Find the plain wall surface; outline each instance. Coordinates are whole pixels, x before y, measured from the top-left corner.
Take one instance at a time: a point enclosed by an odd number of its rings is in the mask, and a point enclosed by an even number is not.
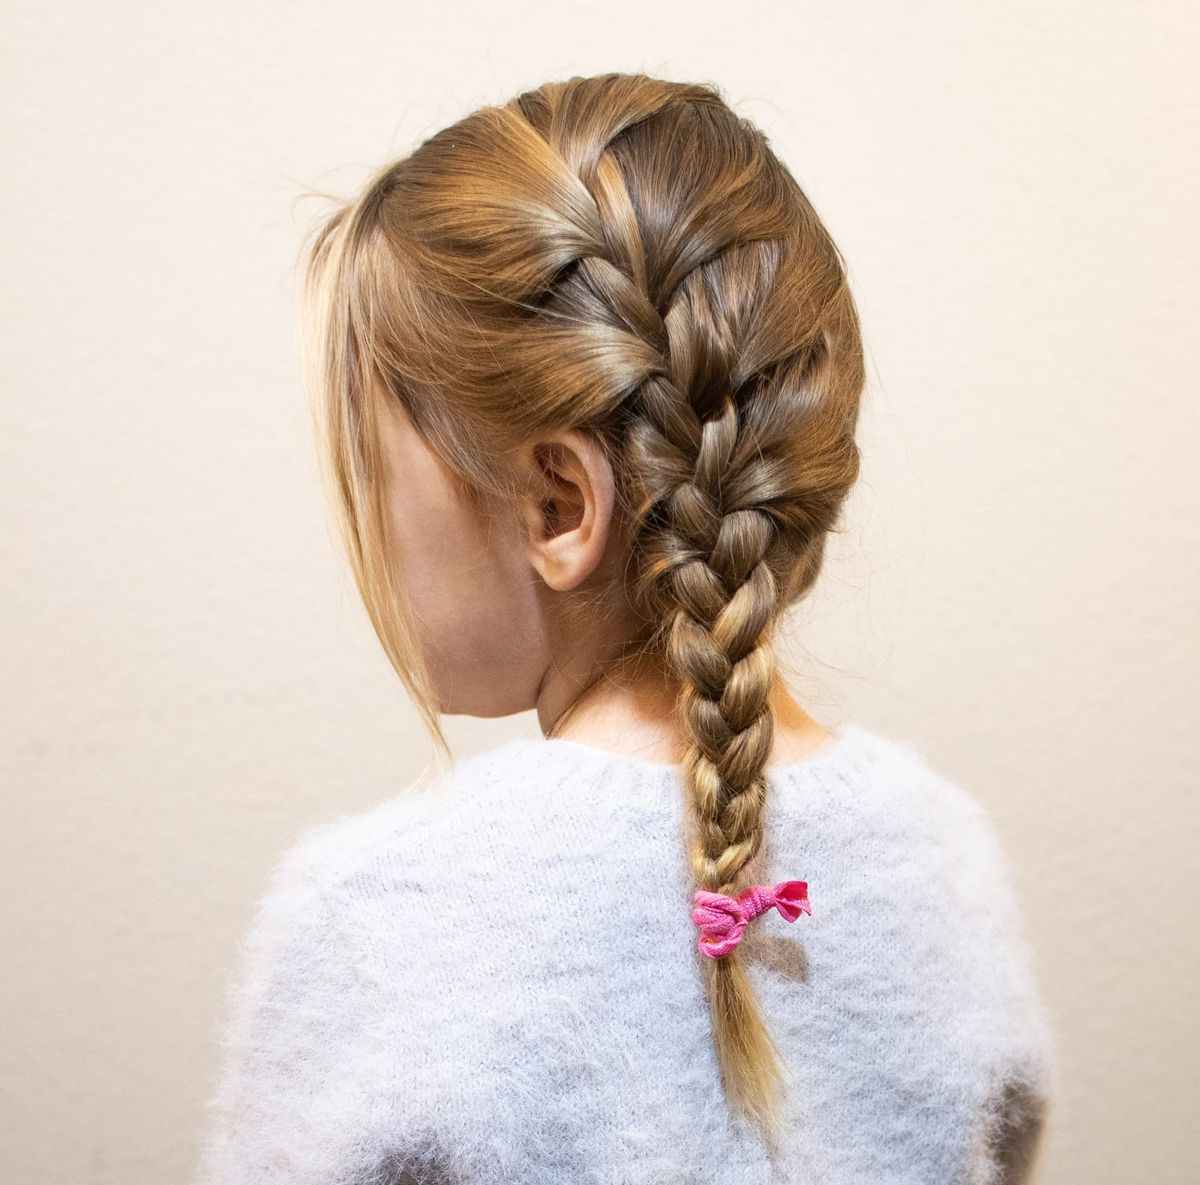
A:
[[[346,194],[374,167],[471,109],[551,78],[624,69],[719,84],[733,106],[765,128],[847,255],[871,371],[862,420],[863,474],[815,595],[793,619],[787,654],[800,700],[827,725],[850,720],[912,742],[989,807],[1016,869],[1041,983],[1061,1038],[1062,1074],[1037,1179],[1057,1185],[1189,1185],[1200,1178],[1194,1135],[1200,1024],[1196,1010],[1198,493],[1197,7],[1022,3],[1014,5],[774,4],[240,4],[4,5],[3,370],[0,440],[5,508],[0,863],[1,1180],[17,1185],[164,1185],[193,1173],[231,959],[271,864],[309,826],[400,792],[425,764],[429,743],[376,643],[326,523],[295,352],[295,255],[317,205],[293,200],[310,185]],[[460,755],[535,728],[528,715],[503,721],[451,721]]]

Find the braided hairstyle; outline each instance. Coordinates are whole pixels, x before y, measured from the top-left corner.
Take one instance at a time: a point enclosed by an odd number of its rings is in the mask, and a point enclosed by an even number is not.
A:
[[[357,198],[340,206],[319,227],[309,250],[305,292],[322,453],[359,586],[385,649],[444,747],[410,618],[384,560],[375,415],[381,399],[400,399],[420,434],[474,490],[517,495],[506,455],[539,432],[578,428],[596,433],[612,460],[629,547],[626,592],[644,626],[633,652],[659,660],[677,682],[684,776],[692,808],[691,860],[697,887],[734,895],[762,844],[777,675],[771,637],[782,612],[810,588],[859,466],[854,436],[864,372],[857,316],[840,254],[800,187],[755,126],[729,109],[715,87],[616,73],[552,82],[466,116],[374,175]],[[709,960],[713,1032],[727,1095],[743,1114],[775,1129],[783,1073],[737,951]]]

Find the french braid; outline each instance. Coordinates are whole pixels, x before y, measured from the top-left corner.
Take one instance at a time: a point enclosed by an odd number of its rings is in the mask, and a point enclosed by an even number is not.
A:
[[[832,522],[811,505],[806,516],[774,512],[765,434],[744,432],[742,405],[773,393],[738,366],[742,326],[713,314],[721,306],[703,277],[720,281],[721,258],[788,224],[777,200],[744,201],[736,221],[712,197],[739,192],[711,176],[694,209],[674,211],[689,232],[646,244],[612,144],[612,128],[591,127],[581,136],[573,107],[583,96],[567,87],[542,92],[523,108],[593,198],[602,235],[583,247],[576,260],[577,280],[630,336],[629,352],[646,370],[630,398],[622,464],[630,497],[637,563],[634,596],[657,626],[656,639],[680,684],[679,717],[685,740],[683,767],[697,829],[690,859],[698,887],[736,895],[744,870],[761,849],[774,725],[769,701],[776,672],[771,637],[786,592],[775,570]],[[778,1055],[736,952],[712,962],[711,1009],[726,1092],[750,1116],[771,1125],[778,1117],[777,1097],[782,1085]],[[673,92],[675,105],[714,105],[710,92]],[[776,415],[776,444],[792,426],[792,416]],[[747,166],[732,154],[725,162],[728,174]]]
[[[346,356],[370,359],[404,397],[419,429],[474,483],[500,487],[497,458],[538,431],[566,426],[595,429],[610,445],[631,543],[627,593],[645,624],[644,652],[659,656],[679,684],[678,714],[694,835],[689,855],[697,887],[733,895],[762,846],[774,725],[770,699],[777,676],[772,639],[780,614],[811,586],[859,462],[853,436],[863,375],[857,319],[839,254],[803,193],[756,128],[730,111],[714,88],[615,74],[545,84],[500,107],[482,109],[427,141],[410,158],[378,174],[342,231],[367,243],[377,225],[390,246],[386,266],[404,279],[379,279],[366,251],[345,251],[347,276],[374,276],[376,309]],[[774,1130],[783,1069],[737,950],[719,959],[699,959],[709,976],[713,1033],[727,1096],[745,1114]]]

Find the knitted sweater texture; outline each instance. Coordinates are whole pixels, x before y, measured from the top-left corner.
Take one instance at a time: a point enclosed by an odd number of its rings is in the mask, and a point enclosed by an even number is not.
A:
[[[244,937],[227,993],[220,1076],[209,1095],[198,1185],[997,1185],[1025,1178],[1028,1147],[1053,1079],[1055,1040],[1035,983],[1012,878],[988,815],[968,793],[934,771],[916,748],[849,723],[809,759],[770,768],[763,847],[739,884],[807,880],[812,913],[789,923],[773,909],[750,922],[738,949],[788,1073],[783,1141],[772,1146],[730,1110],[722,1091],[705,988],[713,963],[698,952],[688,851],[693,831],[680,770],[563,739],[518,738],[465,760],[427,785],[306,832],[277,864]]]

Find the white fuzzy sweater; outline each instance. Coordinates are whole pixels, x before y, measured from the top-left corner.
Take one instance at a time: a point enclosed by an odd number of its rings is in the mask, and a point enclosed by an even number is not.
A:
[[[221,1076],[210,1097],[198,1185],[849,1185],[967,1185],[1024,1180],[1040,1108],[1050,1093],[1056,1045],[1033,978],[1012,879],[988,817],[969,794],[933,771],[915,747],[849,724],[809,760],[771,769],[765,842],[744,883],[807,879],[812,913],[789,923],[774,909],[751,922],[738,949],[791,1077],[785,1141],[773,1150],[730,1112],[721,1089],[705,992],[709,960],[697,952],[682,776],[678,770],[562,739],[519,738],[464,761],[429,785],[309,831],[278,864],[244,939],[228,999]]]

